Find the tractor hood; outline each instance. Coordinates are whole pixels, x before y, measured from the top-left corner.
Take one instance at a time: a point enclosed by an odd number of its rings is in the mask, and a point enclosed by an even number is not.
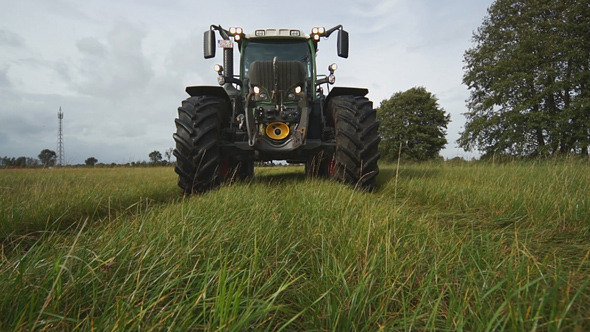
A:
[[[300,92],[305,83],[305,70],[303,64],[297,61],[277,61],[276,56],[273,61],[256,61],[251,64],[249,69],[250,83],[260,93],[266,94],[267,100],[274,104],[282,104],[286,101],[295,101],[295,98]]]

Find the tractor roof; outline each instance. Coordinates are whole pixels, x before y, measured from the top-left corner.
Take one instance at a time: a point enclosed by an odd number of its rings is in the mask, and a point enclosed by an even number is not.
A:
[[[257,29],[254,33],[244,36],[248,39],[252,39],[275,38],[283,38],[304,39],[308,39],[311,37],[304,32],[300,30],[294,29]]]

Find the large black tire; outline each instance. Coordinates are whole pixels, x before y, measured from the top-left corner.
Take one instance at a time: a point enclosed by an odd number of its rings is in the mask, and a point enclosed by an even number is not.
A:
[[[220,155],[219,145],[221,132],[221,128],[228,123],[228,119],[230,112],[230,104],[222,98],[208,96],[189,97],[182,102],[182,106],[178,108],[178,117],[175,121],[177,131],[173,136],[176,143],[174,154],[177,160],[175,171],[179,176],[178,185],[184,190],[185,194],[202,193],[219,185],[223,176],[221,168],[223,161]]]
[[[366,190],[375,190],[377,176],[379,172],[378,161],[380,154],[378,150],[380,139],[378,132],[379,123],[376,119],[376,113],[371,102],[367,98],[358,96],[338,96],[330,99],[328,103],[328,111],[334,124],[335,132],[336,147],[332,164],[329,168],[330,175],[333,179],[353,185]]]

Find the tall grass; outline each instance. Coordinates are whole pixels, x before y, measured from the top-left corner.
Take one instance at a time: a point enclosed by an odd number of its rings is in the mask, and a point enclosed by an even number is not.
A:
[[[59,179],[49,172],[16,173],[19,179],[0,173],[0,187],[27,182],[26,190],[39,190],[41,199],[29,201],[34,212],[14,214],[8,223],[11,236],[4,239],[0,269],[0,330],[44,329],[71,330],[144,330],[161,329],[184,330],[435,330],[569,330],[590,328],[590,289],[588,285],[590,264],[588,166],[572,163],[538,165],[440,164],[402,165],[396,180],[396,165],[382,165],[379,192],[366,193],[329,181],[305,178],[301,168],[257,168],[255,180],[226,186],[204,195],[182,198],[176,188],[172,169],[118,170],[94,170],[60,174]],[[2,211],[12,211],[27,194],[11,192],[1,200]],[[42,232],[31,243],[26,241],[30,230],[18,227],[25,220]],[[68,224],[55,223],[57,206],[67,207]],[[66,192],[74,198],[68,204],[61,185],[68,180],[76,185]],[[94,199],[79,201],[93,191]],[[104,201],[118,202],[105,209]]]
[[[168,168],[150,168],[140,169],[118,168],[75,169],[67,168],[56,168],[39,170],[0,170],[0,239],[25,233],[67,227],[86,218],[97,220],[106,217],[113,217],[124,210],[141,209],[151,202],[170,202],[181,197],[175,187]]]

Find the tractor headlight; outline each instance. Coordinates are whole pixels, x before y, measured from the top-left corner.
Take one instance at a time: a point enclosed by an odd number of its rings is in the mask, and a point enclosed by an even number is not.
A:
[[[328,76],[328,80],[330,84],[334,84],[335,82],[335,76],[332,74],[331,74]]]
[[[229,31],[231,35],[239,35],[243,33],[243,29],[240,27],[230,27]]]
[[[217,64],[215,65],[214,66],[214,71],[218,73],[221,73],[223,69],[223,67],[221,65]]]
[[[302,91],[302,87],[301,86],[297,86],[287,94],[287,100],[291,101],[295,101],[297,100],[299,95]]]
[[[267,101],[268,99],[268,95],[258,86],[253,86],[252,89],[255,95],[255,100],[260,101]]]
[[[325,28],[323,27],[315,27],[313,28],[312,29],[312,34],[324,35],[325,33]]]
[[[240,27],[231,27],[229,30],[229,34],[233,36],[235,41],[240,41],[243,33],[243,29]]]

